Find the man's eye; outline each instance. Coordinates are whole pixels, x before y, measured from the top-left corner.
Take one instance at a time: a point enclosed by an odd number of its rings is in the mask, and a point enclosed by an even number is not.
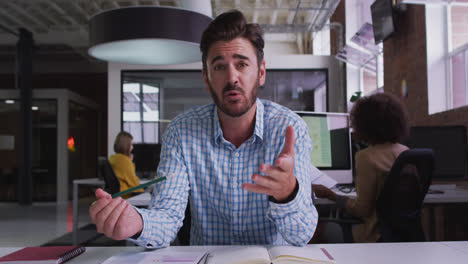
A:
[[[224,69],[224,65],[215,65],[214,68],[214,70],[223,70]]]
[[[246,63],[242,62],[238,65],[242,68],[246,67],[249,65]]]

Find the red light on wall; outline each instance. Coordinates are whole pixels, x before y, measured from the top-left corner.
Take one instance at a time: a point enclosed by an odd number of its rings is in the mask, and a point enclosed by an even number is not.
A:
[[[75,146],[75,141],[73,137],[69,137],[67,141],[67,147],[69,151],[74,152],[76,151]]]

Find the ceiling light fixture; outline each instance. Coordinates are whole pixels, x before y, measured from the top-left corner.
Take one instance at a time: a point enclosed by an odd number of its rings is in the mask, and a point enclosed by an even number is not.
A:
[[[94,57],[105,61],[135,64],[149,64],[153,65],[168,64],[179,64],[200,61],[201,57],[199,46],[202,33],[213,18],[197,12],[179,8],[142,6],[114,9],[103,12],[91,18],[89,26],[90,42],[89,54]]]

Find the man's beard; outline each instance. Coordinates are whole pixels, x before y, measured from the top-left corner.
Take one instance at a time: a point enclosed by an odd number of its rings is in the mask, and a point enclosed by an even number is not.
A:
[[[225,114],[231,117],[239,117],[246,113],[253,106],[256,101],[258,93],[259,81],[258,77],[250,94],[250,98],[247,97],[244,90],[238,86],[233,86],[229,83],[223,88],[222,92],[219,98],[216,94],[210,82],[208,80],[208,86],[210,90],[210,93],[214,101],[218,108]],[[238,110],[232,109],[229,107],[229,102],[224,102],[223,99],[225,93],[232,90],[239,92],[242,96],[245,101],[244,105]]]

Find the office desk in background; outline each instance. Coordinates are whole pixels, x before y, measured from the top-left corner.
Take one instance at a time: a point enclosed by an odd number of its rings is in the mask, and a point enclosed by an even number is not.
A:
[[[136,195],[127,199],[128,202],[132,205],[138,207],[147,207],[150,205],[151,199],[151,193],[149,192],[143,192],[143,193]]]
[[[433,185],[429,188],[432,190],[438,190],[443,192],[441,193],[430,193],[426,194],[424,201],[425,204],[432,204],[455,203],[468,203],[468,189],[463,188],[453,185]],[[314,203],[318,205],[323,204],[333,204],[335,203],[327,199],[314,197]],[[336,194],[348,196],[351,198],[356,198],[356,192],[346,193],[339,192],[335,189],[336,190],[332,190],[338,193]]]
[[[454,187],[452,188],[444,189],[440,187],[432,187],[436,190],[442,190],[445,192],[438,194],[427,194],[424,201],[425,204],[451,203],[468,203],[468,189],[464,189],[459,187]],[[141,194],[134,196],[128,199],[131,204],[138,207],[144,207],[149,206],[151,198],[151,194],[146,192]],[[327,199],[314,197],[314,204],[321,205],[333,204],[335,203]],[[346,193],[339,192],[338,194],[348,196],[352,198],[356,198],[356,192]]]
[[[361,244],[357,243],[345,244],[310,244],[305,247],[316,247],[325,248],[336,261],[337,264],[390,264],[401,263],[424,264],[457,263],[468,263],[468,241],[461,241],[459,242],[429,242],[407,243],[375,243]],[[144,251],[144,248],[138,247],[87,247],[85,252],[66,263],[69,264],[89,264],[101,263],[112,256],[124,252],[135,253]],[[202,246],[204,247],[190,246],[189,250],[200,250],[200,252],[226,246]],[[0,248],[0,256],[8,254],[22,248]]]
[[[427,194],[424,201],[424,209],[427,213],[423,215],[423,227],[429,241],[441,241],[449,239],[455,240],[454,239],[452,234],[446,230],[446,223],[448,220],[444,213],[447,204],[453,205],[454,204],[468,204],[468,189],[466,189],[452,185],[435,185],[430,187],[435,190],[443,190],[443,193],[433,194]],[[324,217],[341,219],[341,212],[337,207],[333,206],[335,203],[327,199],[314,198],[314,204],[318,206],[331,206],[330,212]],[[151,193],[143,193],[127,199],[133,206],[142,207],[147,207],[150,205],[151,197]],[[342,193],[339,194],[347,195],[351,197],[355,197],[357,193],[353,192],[348,194]]]
[[[429,241],[441,241],[449,239],[456,240],[452,233],[448,232],[446,223],[450,221],[446,215],[447,205],[457,205],[468,204],[468,189],[451,184],[435,184],[431,186],[429,190],[442,191],[442,193],[427,193],[424,200],[423,223],[423,227]],[[332,205],[335,203],[327,199],[314,198],[314,204],[319,205]],[[333,206],[328,217],[335,218],[340,218],[341,213],[339,209]],[[353,198],[356,197],[356,192],[350,193],[338,193],[341,195],[345,195]]]
[[[78,244],[78,203],[79,185],[87,185],[99,187],[104,187],[105,184],[103,180],[96,178],[89,178],[87,179],[78,179],[73,181],[73,205],[72,203],[73,211],[73,220],[72,237],[72,241],[74,245]]]

